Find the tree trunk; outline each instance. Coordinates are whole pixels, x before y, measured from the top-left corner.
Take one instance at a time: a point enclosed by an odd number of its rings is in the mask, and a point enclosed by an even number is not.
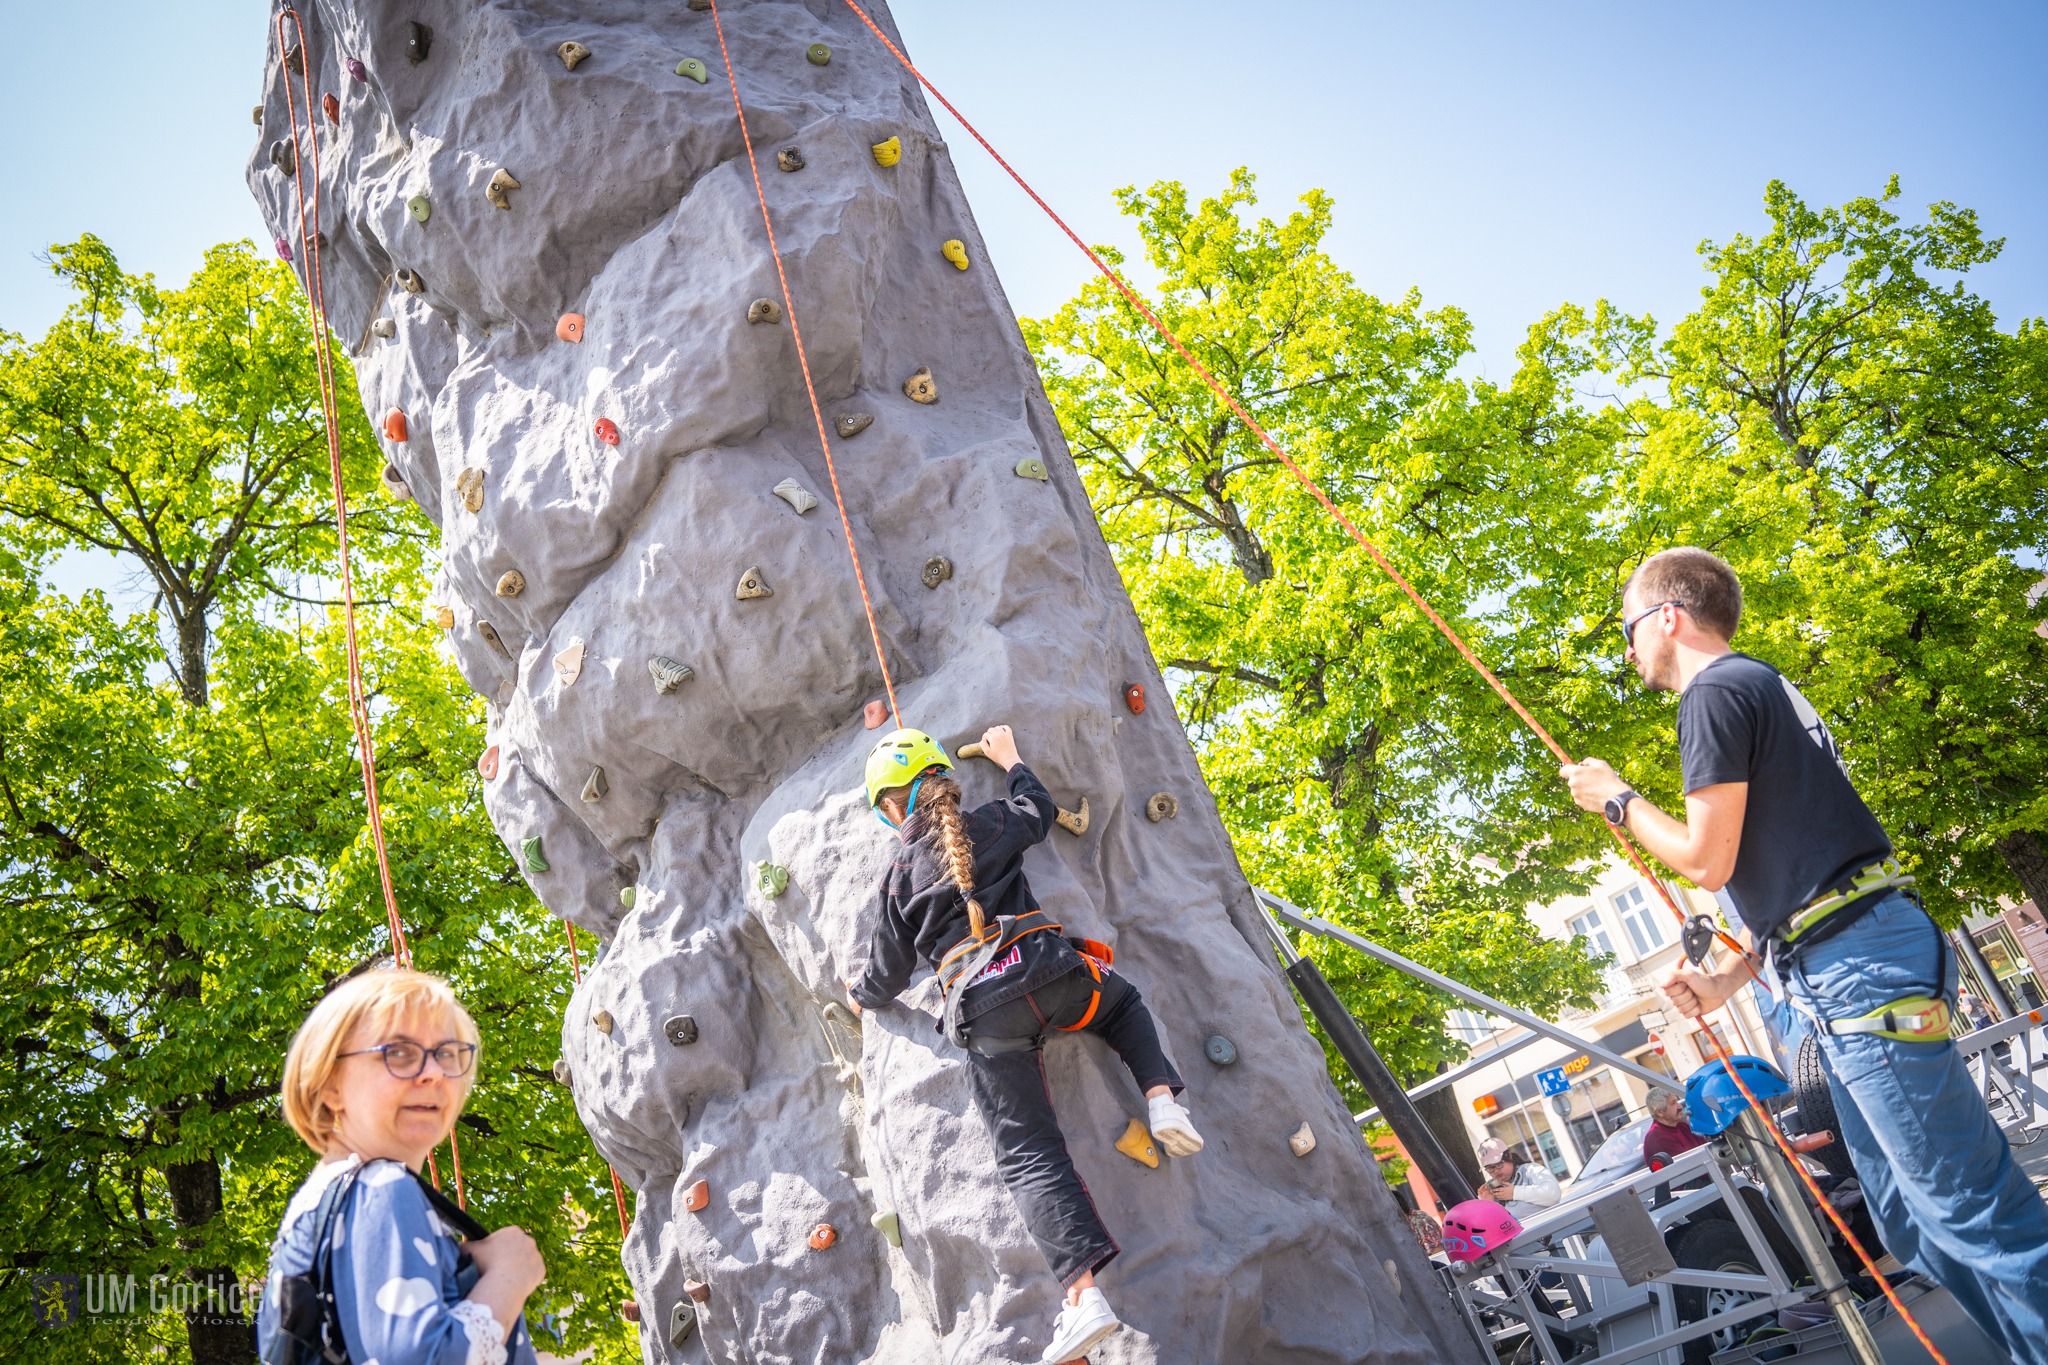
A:
[[[2020,885],[2023,896],[2032,901],[2037,911],[2048,915],[2048,851],[2044,851],[2041,841],[2035,833],[2028,831],[2014,831],[1997,840],[1995,847]]]
[[[249,1323],[241,1311],[240,1300],[227,1290],[235,1278],[228,1266],[194,1267],[186,1273],[192,1282],[212,1290],[213,1294],[185,1314],[192,1365],[247,1365],[256,1358]],[[223,1203],[218,1159],[209,1154],[196,1160],[170,1165],[164,1172],[177,1224],[181,1229],[196,1232],[219,1215]],[[196,1240],[182,1237],[180,1241],[190,1246]]]

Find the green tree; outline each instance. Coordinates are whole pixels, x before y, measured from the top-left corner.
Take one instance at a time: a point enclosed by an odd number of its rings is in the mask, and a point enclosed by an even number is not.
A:
[[[90,236],[53,254],[79,299],[39,342],[0,335],[0,899],[13,932],[0,977],[0,1031],[12,1053],[0,1100],[0,1162],[9,1195],[0,1214],[0,1336],[20,1347],[32,1332],[24,1281],[38,1270],[169,1276],[204,1284],[259,1281],[282,1207],[313,1159],[278,1115],[277,1074],[292,1032],[324,990],[390,953],[351,732],[338,616],[317,591],[334,553],[326,453],[305,308],[290,274],[241,245],[216,248],[183,290],[129,274]],[[471,1204],[488,1223],[520,1222],[540,1238],[552,1272],[536,1308],[570,1311],[570,1349],[597,1342],[609,1358],[631,1354],[609,1305],[622,1291],[608,1181],[550,1069],[569,977],[560,927],[541,913],[485,818],[470,761],[482,707],[433,649],[421,596],[431,527],[402,504],[364,501],[381,456],[353,408],[342,430],[376,744],[394,873],[418,966],[450,976],[484,1028],[487,1052],[460,1137]],[[99,593],[68,599],[42,581],[52,555],[83,549],[109,550],[148,576],[157,609],[123,616]],[[230,1314],[199,1313],[144,1324],[172,1360],[249,1361],[248,1329]],[[140,1354],[134,1339],[89,1330],[35,1339],[46,1358],[87,1360]]]

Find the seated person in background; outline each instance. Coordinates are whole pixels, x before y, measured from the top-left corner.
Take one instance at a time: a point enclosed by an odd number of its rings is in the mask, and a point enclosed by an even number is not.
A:
[[[1480,1145],[1479,1158],[1488,1180],[1476,1191],[1477,1197],[1500,1203],[1519,1220],[1524,1221],[1559,1202],[1562,1192],[1556,1178],[1544,1167],[1530,1161],[1498,1139],[1488,1139]]]
[[[1645,1161],[1652,1170],[1659,1169],[1681,1154],[1706,1144],[1707,1140],[1693,1133],[1686,1116],[1683,1096],[1665,1087],[1653,1087],[1647,1092],[1646,1103],[1652,1121],[1645,1133],[1643,1145]]]

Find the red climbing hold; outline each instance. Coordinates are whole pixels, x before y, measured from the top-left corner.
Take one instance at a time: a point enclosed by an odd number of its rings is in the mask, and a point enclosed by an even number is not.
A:
[[[1124,690],[1124,699],[1130,711],[1135,714],[1142,714],[1146,705],[1144,686],[1140,683],[1129,683]]]
[[[340,108],[338,99],[334,94],[328,93],[323,96],[322,103],[323,111],[331,123],[338,124]]]
[[[873,730],[881,727],[888,718],[888,708],[882,700],[873,700],[865,704],[864,711],[865,728]]]
[[[389,440],[402,443],[408,441],[408,429],[406,416],[401,410],[393,409],[386,416],[383,428],[383,434]]]
[[[813,1250],[824,1250],[830,1248],[837,1240],[836,1230],[831,1224],[821,1223],[810,1233],[809,1244]]]
[[[641,1319],[640,1307],[636,1301],[630,1300],[620,1301],[620,1312],[623,1319],[627,1322],[637,1324]]]
[[[620,435],[618,427],[612,419],[606,418],[599,418],[595,423],[594,429],[597,437],[607,444],[615,446],[620,443]]]
[[[698,1212],[708,1206],[709,1198],[708,1181],[701,1178],[688,1187],[684,1197],[684,1206],[687,1211]]]
[[[494,780],[498,773],[500,753],[500,745],[491,745],[479,758],[477,768],[481,776],[487,781]]]
[[[579,343],[583,340],[585,321],[583,314],[573,313],[564,313],[557,322],[557,335],[560,340],[573,343]]]

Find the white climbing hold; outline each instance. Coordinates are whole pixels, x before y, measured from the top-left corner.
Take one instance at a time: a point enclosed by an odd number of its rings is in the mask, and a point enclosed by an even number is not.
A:
[[[557,654],[552,661],[557,678],[564,688],[572,685],[579,679],[585,656],[585,643],[578,640]]]
[[[594,766],[580,793],[581,799],[587,803],[598,803],[608,792],[608,784],[602,766]]]
[[[818,498],[792,478],[786,478],[773,488],[773,493],[788,503],[800,515],[818,506]]]
[[[1315,1149],[1316,1138],[1310,1124],[1305,1120],[1298,1130],[1289,1137],[1288,1142],[1291,1151],[1298,1157],[1305,1156]]]
[[[456,477],[455,488],[465,509],[473,513],[480,512],[483,502],[484,472],[481,468],[464,468]]]
[[[693,676],[692,669],[667,656],[655,655],[648,660],[648,669],[656,684],[657,692],[664,695],[674,692],[681,684]]]

